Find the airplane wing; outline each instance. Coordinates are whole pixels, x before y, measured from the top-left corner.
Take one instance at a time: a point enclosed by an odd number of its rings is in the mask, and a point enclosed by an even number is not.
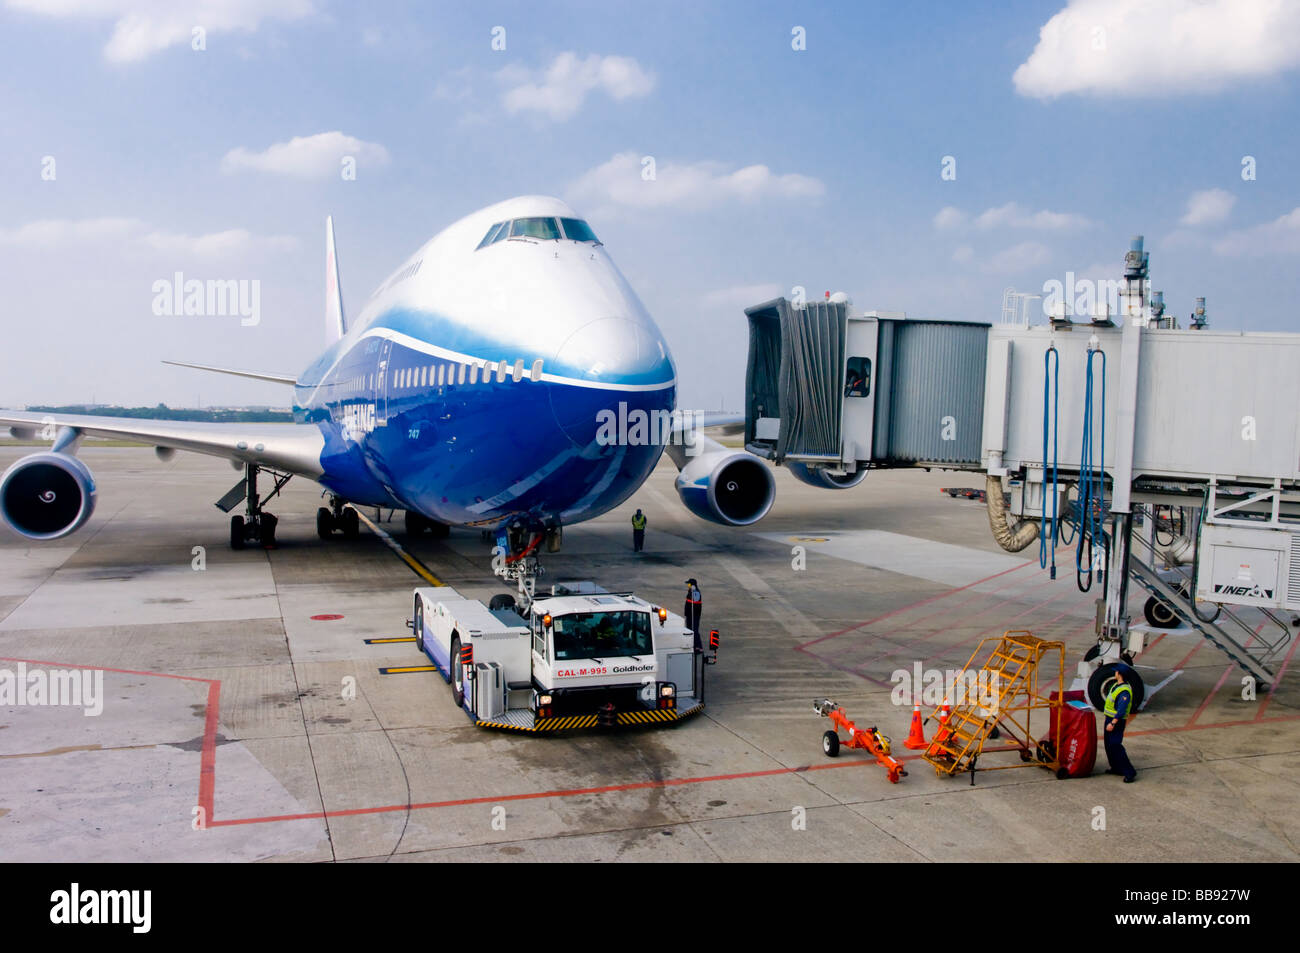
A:
[[[18,435],[28,436],[50,429],[52,439],[65,427],[69,432],[68,441],[81,435],[141,441],[165,448],[202,453],[245,463],[251,463],[314,479],[324,474],[320,459],[325,440],[319,428],[311,424],[237,423],[194,422],[0,410],[0,426],[9,426]]]
[[[745,422],[745,415],[740,413],[715,411],[716,412],[695,411],[679,409],[673,412],[673,431],[682,430],[686,428],[705,429],[718,427],[725,428],[725,432],[732,432],[733,428],[738,428],[742,429]]]

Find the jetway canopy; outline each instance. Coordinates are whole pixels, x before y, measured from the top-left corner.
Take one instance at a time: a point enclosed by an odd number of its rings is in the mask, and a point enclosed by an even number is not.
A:
[[[851,472],[870,464],[887,467],[920,464],[978,465],[981,457],[979,416],[983,403],[988,325],[909,319],[900,315],[851,315],[845,302],[817,301],[799,305],[781,298],[746,309],[750,330],[746,404],[746,446],[752,452],[773,460]]]
[[[1089,347],[1105,355],[1104,385],[1100,357],[1094,359],[1094,440],[1100,452],[1100,423],[1104,416],[1106,432],[1103,467],[1110,470],[1125,422],[1118,419],[1124,329],[1109,322],[995,325],[914,319],[871,312],[854,316],[843,302],[818,301],[798,306],[782,297],[747,309],[750,331],[746,405],[746,446],[767,459],[844,472],[863,468],[926,465],[978,470],[998,465],[1037,481],[1043,469],[1045,354],[1054,345],[1060,368],[1051,384],[1059,400],[1055,439],[1058,469],[1066,473],[1080,470]],[[1132,422],[1134,479],[1300,484],[1300,334],[1237,333],[1152,327],[1139,328],[1136,410]]]

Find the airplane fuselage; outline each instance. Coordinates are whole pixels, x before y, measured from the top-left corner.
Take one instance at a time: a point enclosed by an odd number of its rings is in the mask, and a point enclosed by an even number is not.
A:
[[[676,371],[663,335],[598,241],[573,239],[585,224],[558,199],[525,196],[476,212],[442,231],[416,252],[377,290],[343,336],[301,374],[295,392],[295,418],[318,425],[325,439],[320,483],[344,499],[361,504],[397,506],[449,524],[495,526],[517,517],[574,524],[617,506],[637,489],[655,466],[663,446],[653,439],[611,443],[599,437],[601,412],[663,414],[674,409]],[[527,222],[510,235],[482,244],[502,222]]]

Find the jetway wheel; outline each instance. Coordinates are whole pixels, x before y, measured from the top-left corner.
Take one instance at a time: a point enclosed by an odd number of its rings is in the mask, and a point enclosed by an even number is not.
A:
[[[836,731],[832,730],[827,730],[823,736],[823,751],[829,757],[837,757],[840,749],[840,740]]]
[[[1148,623],[1155,627],[1168,629],[1177,628],[1180,619],[1170,606],[1155,596],[1150,596],[1144,606],[1144,615]]]
[[[1139,711],[1145,698],[1145,686],[1141,677],[1133,667],[1122,662],[1115,662],[1100,666],[1094,671],[1089,679],[1087,690],[1087,696],[1090,702],[1097,711],[1104,711],[1106,694],[1114,687],[1114,672],[1122,667],[1125,679],[1132,689],[1132,700],[1129,718],[1135,712]]]

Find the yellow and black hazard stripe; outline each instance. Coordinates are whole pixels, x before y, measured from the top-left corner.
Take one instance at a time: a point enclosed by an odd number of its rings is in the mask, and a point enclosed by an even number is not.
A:
[[[475,723],[480,727],[521,731],[534,733],[565,730],[578,728],[593,727],[597,724],[598,716],[594,714],[585,715],[547,718],[536,722],[531,726],[525,726],[502,722],[495,722],[488,720],[480,720]]]
[[[595,714],[554,717],[542,719],[529,726],[486,720],[475,721],[478,727],[537,733],[551,732],[594,727],[598,724],[599,716]],[[624,725],[672,722],[684,719],[703,709],[704,704],[698,704],[684,711],[672,710],[647,710],[616,713],[616,723]]]
[[[641,711],[617,712],[616,717],[617,724],[642,724],[646,723],[674,721],[679,717],[676,710],[644,710]]]

